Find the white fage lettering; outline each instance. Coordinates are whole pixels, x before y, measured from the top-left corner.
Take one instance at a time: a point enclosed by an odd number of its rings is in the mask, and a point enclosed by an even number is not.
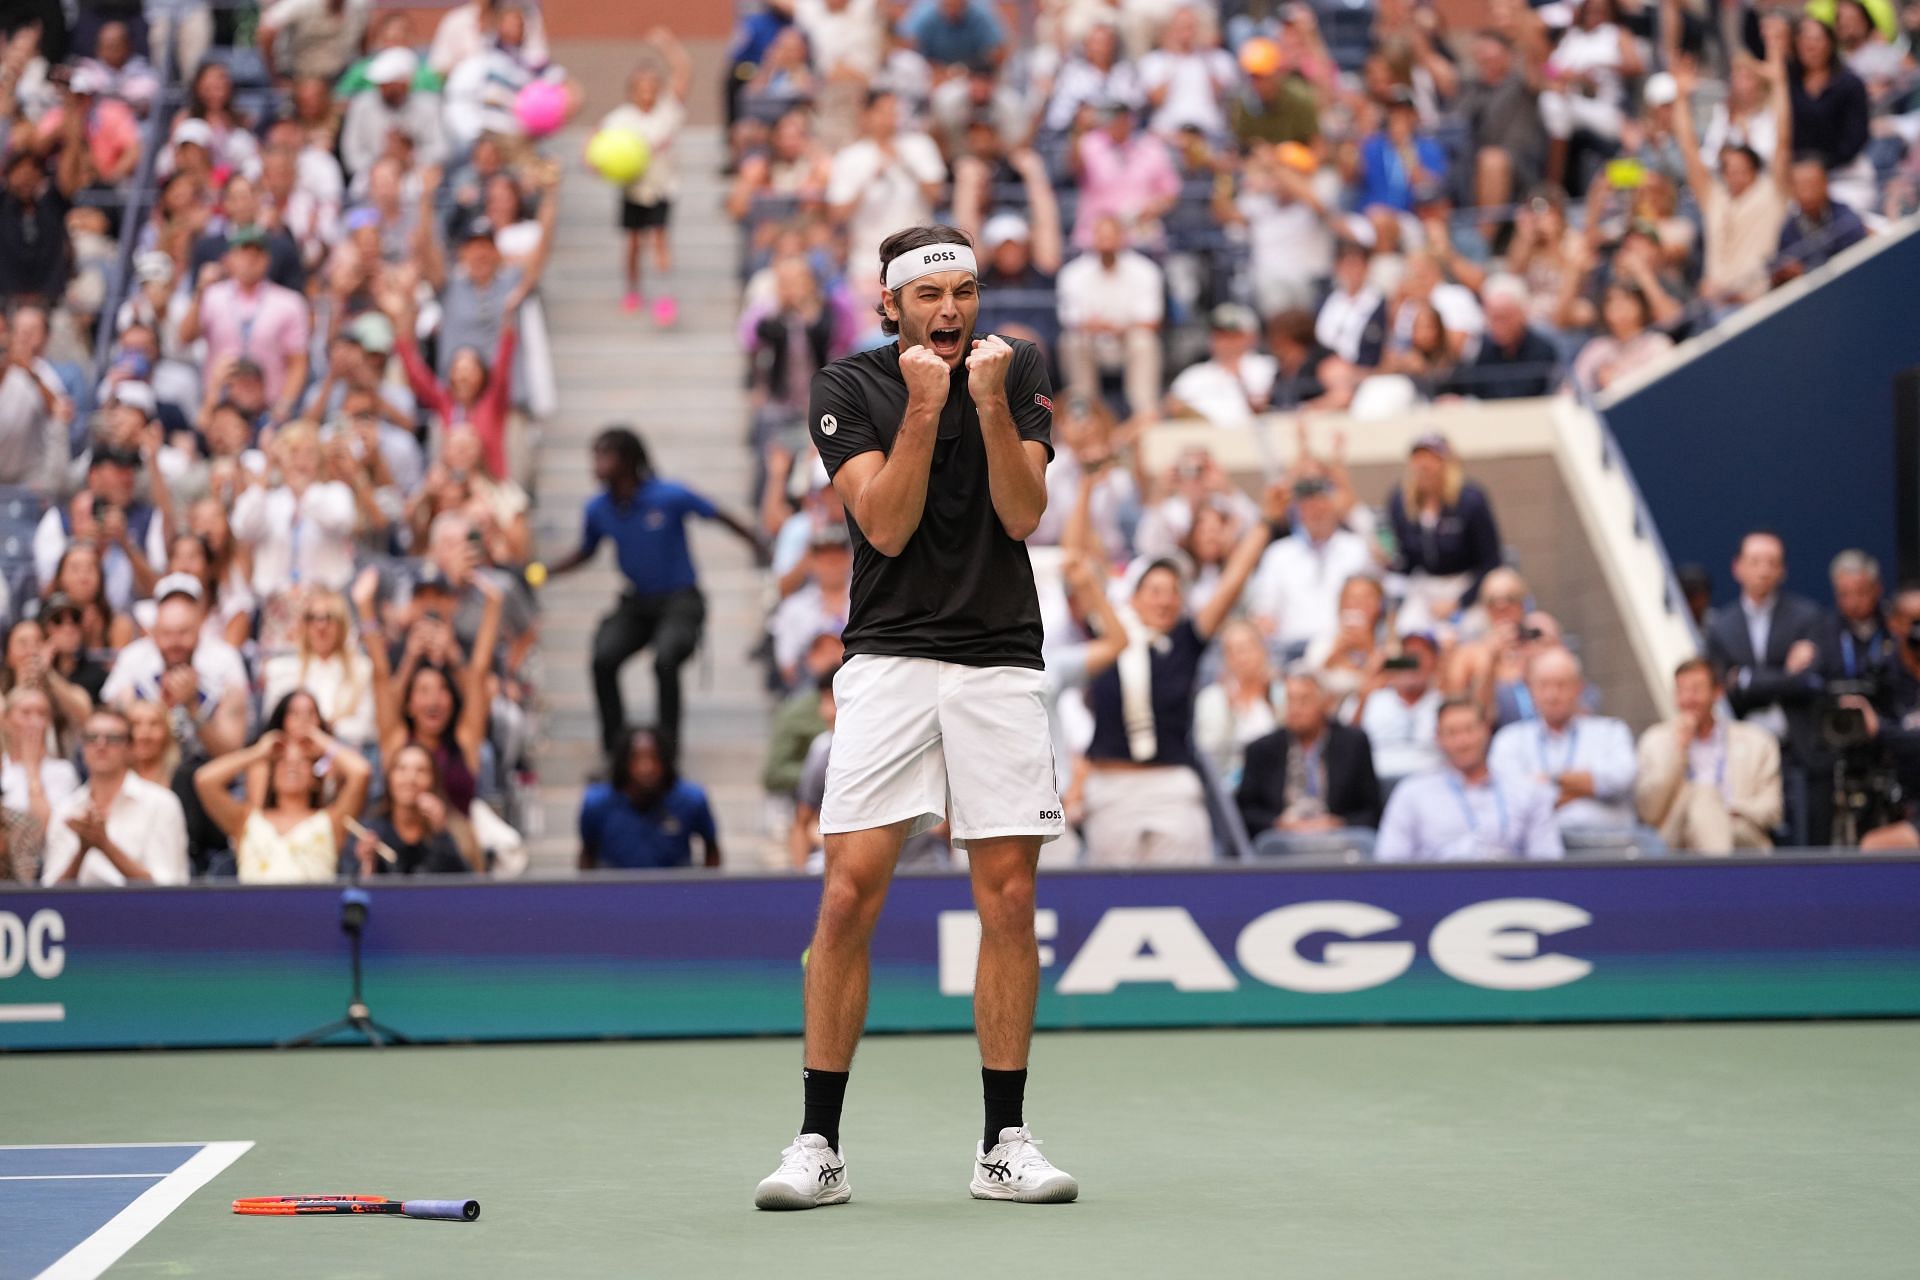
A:
[[[64,948],[65,930],[63,918],[54,909],[35,911],[25,922],[16,913],[0,911],[0,980],[13,978],[25,970],[42,979],[53,979],[63,971],[66,957]]]
[[[1238,932],[1234,951],[1241,971],[1267,986],[1308,994],[1338,994],[1383,986],[1406,973],[1418,955],[1416,942],[1377,937],[1402,925],[1399,917],[1385,908],[1354,901],[1316,901],[1281,906],[1255,917]],[[1493,990],[1528,991],[1567,985],[1593,972],[1591,961],[1542,950],[1541,939],[1590,924],[1591,914],[1571,904],[1544,898],[1509,898],[1467,905],[1441,919],[1426,942],[1434,966],[1462,984]],[[1115,907],[1104,912],[1052,988],[1059,995],[1107,995],[1125,984],[1161,983],[1183,992],[1236,991],[1240,981],[1184,907]],[[939,989],[943,995],[971,996],[979,944],[978,919],[972,911],[940,912],[937,922]],[[1060,935],[1057,911],[1036,911],[1036,933],[1045,945]],[[1301,949],[1307,938],[1331,935],[1314,958]],[[1040,946],[1042,969],[1055,963],[1056,946]]]

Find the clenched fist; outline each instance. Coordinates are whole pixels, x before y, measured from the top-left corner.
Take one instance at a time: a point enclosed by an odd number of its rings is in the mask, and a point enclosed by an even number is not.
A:
[[[938,408],[944,405],[950,385],[951,372],[945,360],[923,345],[917,344],[904,350],[900,357],[900,371],[909,391],[909,405],[915,407]]]
[[[985,339],[976,339],[966,361],[969,372],[969,392],[976,401],[1004,397],[1006,378],[1013,352],[1011,345],[998,336],[990,334]]]

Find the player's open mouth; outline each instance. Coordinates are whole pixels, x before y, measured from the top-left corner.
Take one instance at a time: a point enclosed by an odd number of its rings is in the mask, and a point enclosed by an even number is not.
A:
[[[959,352],[962,340],[962,329],[956,328],[936,328],[929,332],[929,347],[937,354],[943,357],[949,357]]]

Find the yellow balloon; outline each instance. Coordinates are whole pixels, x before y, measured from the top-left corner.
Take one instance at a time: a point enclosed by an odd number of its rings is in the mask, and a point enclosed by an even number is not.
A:
[[[637,180],[645,171],[650,161],[650,149],[646,140],[638,134],[626,129],[602,128],[589,141],[586,154],[589,164],[607,181],[617,186],[626,186]]]

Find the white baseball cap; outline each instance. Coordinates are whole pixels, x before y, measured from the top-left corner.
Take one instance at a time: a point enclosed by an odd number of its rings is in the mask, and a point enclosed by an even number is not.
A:
[[[369,61],[365,74],[369,83],[378,86],[411,82],[419,64],[417,56],[411,49],[403,48],[384,49]]]
[[[124,380],[115,385],[110,398],[112,404],[139,408],[150,417],[157,413],[157,398],[153,389],[146,381]]]
[[[981,241],[987,248],[993,248],[1003,243],[1012,242],[1024,244],[1029,242],[1031,233],[1028,221],[1019,213],[1008,211],[995,214],[986,221],[982,230]]]
[[[195,145],[211,150],[214,140],[211,128],[205,121],[195,117],[189,117],[180,121],[174,128],[171,139],[174,146]]]
[[[193,575],[183,572],[175,572],[162,576],[154,587],[153,598],[156,604],[164,601],[174,595],[185,595],[197,602],[204,601],[204,590],[201,581]]]
[[[1672,74],[1662,71],[1648,76],[1643,84],[1642,95],[1643,104],[1650,109],[1671,104],[1678,100],[1679,92],[1677,82]]]

